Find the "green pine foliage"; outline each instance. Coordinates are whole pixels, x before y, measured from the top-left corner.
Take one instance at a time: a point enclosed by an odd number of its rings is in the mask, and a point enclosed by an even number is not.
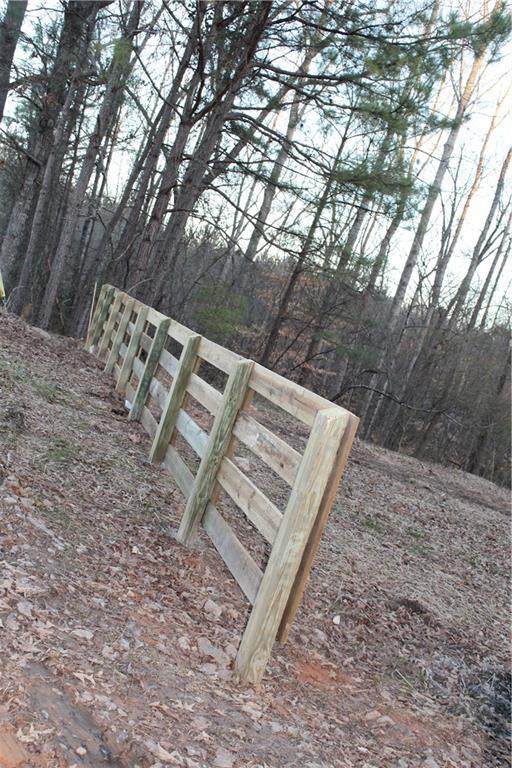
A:
[[[243,320],[246,310],[246,303],[245,299],[228,286],[221,283],[213,283],[207,286],[200,287],[196,292],[197,312],[197,329],[199,333],[218,343],[226,342],[237,330],[243,324]]]

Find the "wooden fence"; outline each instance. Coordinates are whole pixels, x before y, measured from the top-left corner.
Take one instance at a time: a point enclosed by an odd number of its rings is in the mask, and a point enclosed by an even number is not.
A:
[[[235,670],[242,680],[257,683],[262,677],[275,639],[285,641],[300,602],[359,421],[353,414],[277,374],[209,340],[109,285],[102,285],[86,341],[87,348],[105,361],[105,370],[114,374],[118,390],[125,395],[130,411],[129,418],[139,420],[153,439],[150,460],[167,467],[187,501],[176,538],[186,546],[201,523],[252,607],[235,662]],[[241,443],[291,487],[285,510],[279,509],[234,461],[234,452]],[[309,436],[302,454],[256,419],[250,406],[254,396],[260,403],[269,401],[307,426]],[[215,505],[222,489],[271,547],[267,562],[260,567]],[[212,415],[212,424],[209,433],[190,416],[190,396]],[[208,369],[228,377],[222,392],[200,376],[198,370],[202,360],[209,364]],[[195,475],[176,445],[179,434],[197,455],[199,464]]]

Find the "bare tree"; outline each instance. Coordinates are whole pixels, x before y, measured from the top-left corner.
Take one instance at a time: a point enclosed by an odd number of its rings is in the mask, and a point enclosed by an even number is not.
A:
[[[0,24],[0,123],[3,116],[8,92],[10,87],[10,77],[14,56],[27,6],[27,0],[8,0],[4,16]]]

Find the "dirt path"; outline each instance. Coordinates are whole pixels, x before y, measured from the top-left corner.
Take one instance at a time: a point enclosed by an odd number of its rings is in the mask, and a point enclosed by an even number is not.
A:
[[[257,689],[236,684],[230,666],[246,617],[245,601],[204,535],[193,549],[183,549],[172,537],[184,503],[168,475],[147,463],[149,440],[139,425],[128,422],[110,379],[73,340],[43,336],[14,318],[0,318],[0,766],[90,766],[220,768],[342,767],[457,768],[507,765],[508,566],[508,493],[474,477],[357,444],[301,610],[287,646],[276,646],[264,683]]]

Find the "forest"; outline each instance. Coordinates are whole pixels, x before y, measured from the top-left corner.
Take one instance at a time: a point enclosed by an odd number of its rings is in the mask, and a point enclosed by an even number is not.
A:
[[[108,282],[198,331],[350,409],[360,417],[359,437],[418,458],[440,462],[510,485],[510,439],[509,434],[512,206],[511,163],[511,17],[502,0],[392,0],[388,3],[336,0],[6,0],[0,8],[0,268],[5,286],[7,310],[42,328],[81,338],[86,333],[94,287]]]

